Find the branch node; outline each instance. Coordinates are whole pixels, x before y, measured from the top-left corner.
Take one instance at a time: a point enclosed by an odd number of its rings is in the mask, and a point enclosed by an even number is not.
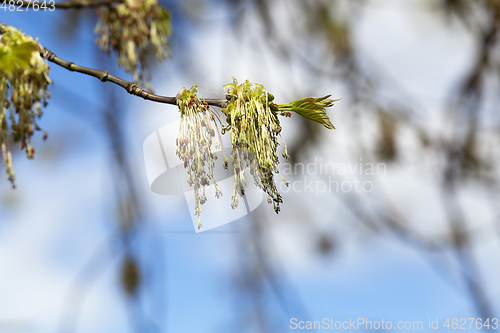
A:
[[[46,59],[51,62],[53,61],[55,57],[56,57],[54,53],[49,50],[45,48],[43,48],[42,57]]]
[[[138,86],[134,83],[129,85],[128,84],[127,90],[130,94],[141,97],[146,100],[149,94],[149,93]]]
[[[106,82],[109,75],[109,72],[107,71],[106,70],[100,79],[101,82]]]

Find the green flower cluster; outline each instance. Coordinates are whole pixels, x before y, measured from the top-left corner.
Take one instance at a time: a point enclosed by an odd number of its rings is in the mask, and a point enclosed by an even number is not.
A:
[[[275,104],[273,95],[267,92],[263,85],[252,83],[247,80],[240,86],[235,78],[232,83],[224,85],[226,91],[227,105],[220,110],[226,115],[226,125],[222,127],[222,134],[230,130],[231,146],[231,158],[234,175],[234,187],[231,205],[233,209],[239,205],[239,196],[244,196],[246,184],[244,170],[248,167],[256,185],[265,192],[269,203],[273,203],[276,214],[280,211],[280,205],[283,201],[275,183],[274,175],[279,173],[278,166],[280,162],[277,151],[279,145],[278,138],[282,130],[278,116],[291,117],[290,110],[323,125],[329,129],[335,129],[326,114],[325,108],[333,105],[336,100],[328,99],[331,96],[303,98],[290,103],[282,104]],[[195,186],[196,200],[196,214],[200,222],[200,205],[206,202],[205,194],[201,194],[200,186],[208,183],[208,179],[213,179],[214,161],[217,157],[213,151],[213,138],[215,134],[211,122],[215,120],[212,113],[209,122],[208,111],[208,104],[196,95],[196,86],[189,91],[183,88],[177,96],[177,100],[181,113],[181,128],[177,142],[177,154],[184,162],[184,167],[188,169],[190,186]],[[286,145],[283,140],[284,146],[283,158],[289,159],[287,152]],[[214,180],[218,198],[221,194]],[[225,160],[223,167],[227,168],[228,164]],[[287,187],[288,182],[281,176]],[[201,229],[201,222],[197,224]],[[218,125],[214,122],[216,129]]]
[[[95,32],[99,35],[97,42],[101,49],[109,54],[113,51],[118,54],[118,65],[134,75],[135,83],[145,83],[149,91],[149,83],[151,76],[148,64],[148,57],[153,53],[156,58],[161,61],[170,55],[167,38],[171,35],[172,28],[169,11],[159,5],[157,0],[125,0],[124,2],[110,6],[103,6],[98,9],[97,13],[100,19],[96,25]]]
[[[195,200],[195,213],[198,217],[198,230],[202,227],[200,219],[201,213],[201,207],[207,200],[205,193],[205,187],[210,185],[211,180],[216,188],[216,198],[220,198],[222,194],[217,185],[213,172],[217,155],[214,148],[219,148],[220,137],[218,142],[215,140],[214,117],[210,112],[208,104],[201,98],[197,95],[197,87],[195,86],[188,90],[183,88],[177,96],[177,103],[179,107],[181,115],[179,134],[176,143],[177,147],[176,152],[177,156],[183,161],[189,175],[188,184],[194,188]]]
[[[48,85],[52,83],[48,76],[49,72],[49,65],[41,58],[38,42],[31,37],[10,26],[6,26],[0,38],[0,142],[3,159],[8,178],[14,187],[15,174],[13,168],[10,142],[20,143],[21,149],[25,150],[28,158],[34,158],[34,150],[30,143],[35,130],[41,130],[36,121],[42,114],[41,105],[46,106],[49,93],[46,89]],[[47,138],[46,131],[43,139]]]
[[[278,137],[282,129],[276,112],[272,111],[274,96],[268,93],[264,86],[252,83],[247,80],[241,86],[233,77],[233,83],[224,85],[230,99],[226,108],[222,110],[227,116],[227,125],[223,130],[230,130],[232,149],[231,155],[235,180],[232,201],[232,208],[238,207],[238,195],[244,195],[245,186],[244,169],[249,166],[255,185],[262,189],[267,195],[268,202],[274,204],[274,209],[278,214],[282,198],[277,189],[274,179],[274,173],[278,173],[279,158],[277,153]]]

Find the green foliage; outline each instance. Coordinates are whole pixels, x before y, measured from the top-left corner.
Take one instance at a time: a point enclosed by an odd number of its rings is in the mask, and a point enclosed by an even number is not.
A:
[[[25,68],[29,67],[33,52],[39,52],[38,47],[30,41],[26,41],[21,38],[13,38],[12,34],[6,34],[4,43],[0,44],[0,70],[6,76],[10,79],[12,79],[12,76],[15,71],[17,67]]]
[[[328,98],[332,95],[328,95],[320,98],[315,97],[303,98],[297,100],[290,103],[283,104],[279,104],[275,105],[278,112],[284,112],[291,111],[295,112],[304,117],[308,119],[319,123],[323,125],[330,130],[335,128],[331,122],[326,114],[325,108],[333,106],[333,103],[340,100],[340,99],[333,100]]]
[[[41,58],[38,44],[36,40],[12,27],[6,26],[0,40],[0,144],[2,148],[2,154],[8,178],[14,186],[15,176],[12,161],[10,142],[20,143],[21,149],[25,150],[28,158],[34,158],[34,150],[31,144],[31,138],[35,130],[41,130],[36,121],[42,115],[41,104],[46,105],[46,100],[50,95],[46,89],[51,82],[48,76],[49,72],[49,65]]]

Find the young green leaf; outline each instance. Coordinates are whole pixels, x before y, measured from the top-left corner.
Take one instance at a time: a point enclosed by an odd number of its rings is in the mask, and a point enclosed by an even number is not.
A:
[[[333,103],[340,100],[340,99],[333,100],[328,98],[332,95],[328,95],[323,97],[314,97],[302,98],[292,102],[283,104],[277,104],[276,107],[278,112],[282,112],[293,111],[306,118],[319,123],[323,125],[329,129],[335,129],[335,128],[326,114],[325,108],[333,106]]]

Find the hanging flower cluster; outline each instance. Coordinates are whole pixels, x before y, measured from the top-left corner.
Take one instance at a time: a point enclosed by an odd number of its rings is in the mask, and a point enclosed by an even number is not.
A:
[[[290,103],[282,104],[275,104],[273,95],[267,92],[263,85],[252,83],[247,80],[240,86],[235,78],[232,83],[224,85],[226,91],[227,105],[220,110],[226,115],[226,125],[222,127],[222,134],[230,130],[231,146],[231,158],[234,175],[234,187],[231,204],[233,209],[239,206],[239,196],[245,195],[246,180],[244,174],[244,169],[249,168],[255,184],[267,194],[268,203],[273,203],[275,212],[279,212],[282,198],[276,187],[274,175],[279,174],[278,139],[282,130],[278,116],[292,117],[290,112],[295,112],[309,119],[317,122],[329,129],[335,129],[326,114],[325,108],[332,106],[335,101],[326,96],[319,98],[303,98]],[[190,178],[189,183],[195,186],[196,204],[196,215],[198,215],[198,227],[201,228],[200,217],[201,211],[199,207],[207,200],[199,185],[208,184],[208,179],[213,179],[213,169],[216,156],[213,151],[212,138],[216,135],[207,116],[208,104],[196,95],[196,86],[189,91],[183,88],[176,98],[181,112],[181,128],[177,142],[177,154],[184,162],[184,167],[188,169]],[[289,159],[284,141],[283,158]],[[214,181],[217,191],[218,198],[221,194]],[[288,182],[280,175],[282,179],[288,187]],[[223,166],[227,167],[226,160]]]
[[[177,102],[181,115],[179,134],[176,143],[177,147],[176,154],[183,161],[189,175],[188,184],[194,188],[195,200],[195,213],[198,217],[198,230],[202,227],[200,219],[201,213],[201,207],[207,200],[205,193],[205,187],[210,185],[212,181],[216,190],[215,198],[219,198],[223,195],[218,187],[215,179],[213,173],[217,156],[214,148],[218,148],[221,143],[219,136],[219,143],[215,137],[215,128],[214,116],[210,111],[207,103],[197,95],[197,87],[195,86],[188,90],[183,88],[177,96]]]
[[[160,62],[170,55],[167,38],[171,35],[172,28],[169,11],[159,5],[157,0],[125,0],[124,2],[100,7],[97,12],[100,19],[96,25],[95,32],[99,35],[97,43],[101,49],[109,54],[113,51],[118,54],[118,65],[134,75],[135,83],[145,83],[149,91],[149,83],[151,76],[148,64],[148,57],[154,55]]]
[[[274,203],[274,209],[278,214],[282,200],[281,196],[278,192],[274,179],[274,174],[279,173],[278,168],[279,160],[277,152],[278,138],[282,129],[276,112],[272,111],[274,96],[268,93],[264,86],[247,81],[240,85],[233,77],[233,83],[224,85],[230,98],[227,107],[221,111],[226,113],[228,125],[223,129],[230,130],[232,149],[231,155],[235,180],[232,202],[232,208],[238,207],[238,195],[244,195],[245,186],[244,169],[249,166],[255,184],[267,194],[268,203]]]
[[[31,37],[10,26],[6,26],[0,38],[0,142],[3,159],[8,178],[14,187],[15,175],[12,162],[11,147],[11,142],[20,144],[20,148],[26,152],[28,158],[33,158],[35,151],[31,145],[31,138],[36,130],[41,130],[36,121],[42,114],[41,106],[47,106],[47,99],[50,95],[46,88],[51,82],[48,76],[49,72],[49,65],[41,58],[38,42]],[[46,131],[43,139],[47,138]]]

